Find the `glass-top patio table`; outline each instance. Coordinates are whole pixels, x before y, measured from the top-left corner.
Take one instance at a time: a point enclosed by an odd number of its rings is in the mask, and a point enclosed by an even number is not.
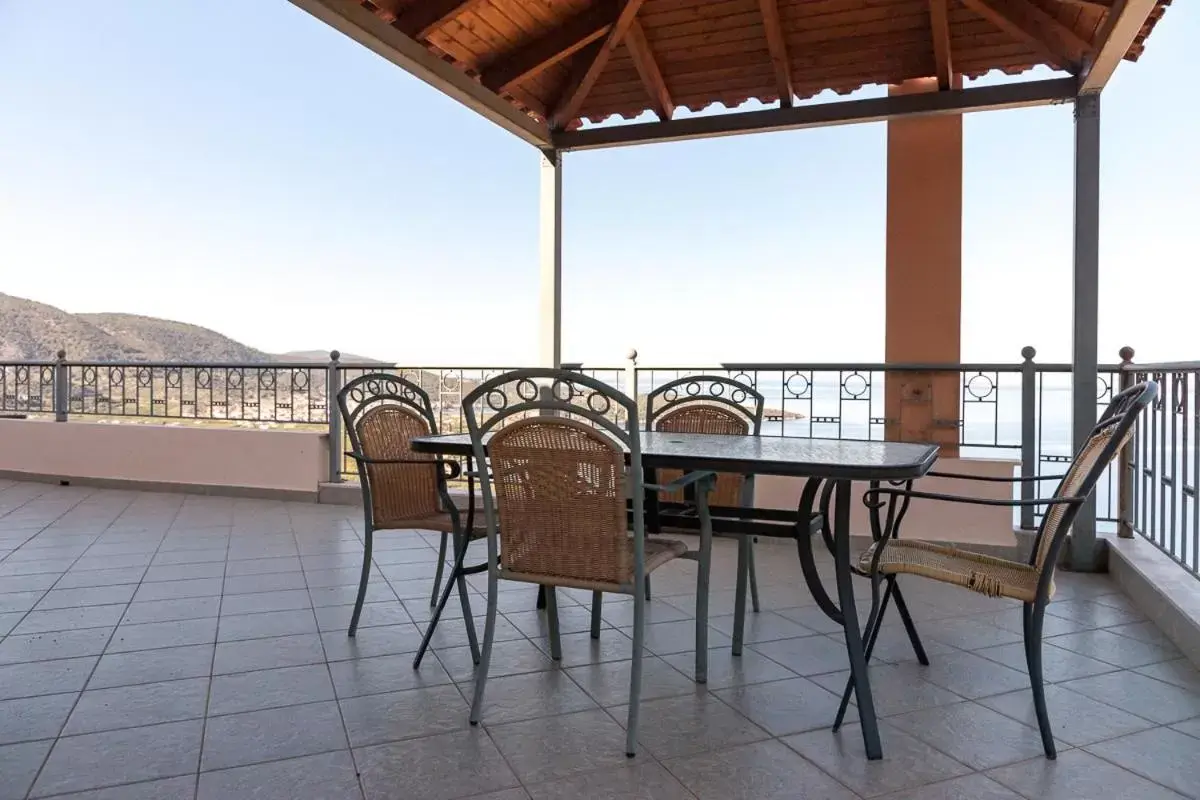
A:
[[[929,472],[938,454],[937,445],[880,442],[648,432],[641,433],[642,462],[646,470],[669,469],[687,471],[706,470],[753,475],[785,476],[808,479],[796,512],[782,512],[777,509],[741,509],[713,507],[713,531],[795,538],[808,588],[825,614],[843,627],[866,753],[870,759],[882,758],[878,727],[868,678],[863,639],[854,597],[852,553],[850,547],[850,518],[852,482],[909,481]],[[816,570],[812,549],[812,533],[820,530],[822,521],[829,524],[835,568],[837,603],[828,596]],[[450,434],[416,438],[412,442],[414,451],[447,456],[470,457],[472,452],[468,434]],[[686,521],[686,516],[671,513],[677,504],[664,504],[661,517],[670,517],[670,525]],[[828,514],[827,521],[813,509],[819,495]],[[660,515],[660,510],[649,503],[647,514]],[[744,613],[744,601],[739,603],[738,613]]]

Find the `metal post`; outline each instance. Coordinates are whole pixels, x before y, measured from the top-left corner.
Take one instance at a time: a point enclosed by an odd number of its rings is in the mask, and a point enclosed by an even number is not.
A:
[[[1027,478],[1038,474],[1039,468],[1036,415],[1037,383],[1036,367],[1033,360],[1036,354],[1036,349],[1030,345],[1022,349],[1023,362],[1021,376],[1021,477]],[[1021,508],[1021,529],[1028,530],[1035,530],[1035,506],[1026,506]],[[1031,482],[1020,483],[1021,500],[1028,501],[1035,499],[1038,484]]]
[[[328,429],[329,458],[328,481],[332,483],[342,482],[343,452],[343,441],[342,422],[337,397],[342,387],[342,377],[339,351],[335,350],[330,352],[330,361],[327,367],[326,386],[326,402]]]
[[[1135,449],[1132,439],[1121,451],[1118,461],[1118,537],[1123,538],[1133,538],[1132,518],[1134,505],[1133,496],[1136,479]],[[1134,374],[1130,369],[1134,356],[1134,349],[1127,346],[1118,351],[1121,360],[1118,381],[1119,392],[1134,386]]]
[[[539,238],[541,292],[539,333],[541,366],[556,368],[561,367],[562,247],[562,169],[561,152],[553,150],[542,150],[540,157],[540,205]]]
[[[1077,453],[1088,439],[1097,419],[1098,347],[1099,176],[1100,166],[1100,98],[1098,93],[1078,96],[1075,105],[1075,144],[1072,381],[1072,444]],[[1070,555],[1070,568],[1083,571],[1093,571],[1099,567],[1096,537],[1096,503],[1093,495],[1081,509],[1073,525]]]
[[[627,362],[625,372],[625,380],[626,388],[625,393],[636,402],[638,398],[637,371],[637,361],[638,353],[636,349],[630,349],[627,354]]]
[[[57,352],[54,369],[53,402],[56,422],[68,422],[70,382],[69,369],[66,363],[66,351],[61,349]]]

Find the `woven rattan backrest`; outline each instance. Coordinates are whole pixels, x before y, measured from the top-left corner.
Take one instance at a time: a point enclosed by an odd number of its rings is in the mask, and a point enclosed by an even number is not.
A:
[[[339,394],[338,401],[352,449],[368,459],[417,462],[396,464],[360,464],[360,477],[370,503],[371,523],[375,528],[401,527],[406,521],[430,517],[442,511],[440,467],[435,456],[413,452],[410,439],[437,432],[428,396],[420,387],[395,375],[376,373],[362,376],[347,384]]]
[[[746,416],[725,407],[701,401],[680,403],[657,418],[654,427],[656,431],[687,433],[729,435],[749,435],[750,423]],[[719,473],[710,496],[710,503],[715,506],[737,507],[743,504],[742,492],[746,480],[745,476],[729,473]],[[681,471],[660,469],[657,478],[661,483],[668,483],[681,475]],[[668,500],[677,502],[683,499],[682,492],[663,497]]]
[[[544,416],[517,420],[495,432],[489,443],[491,478],[499,525],[499,535],[505,570],[528,575],[552,576],[582,582],[623,583],[631,572],[625,488],[625,458],[623,448],[606,433],[575,419]]]
[[[1158,394],[1158,386],[1150,381],[1125,390],[1116,396],[1073,461],[1054,494],[1054,499],[1067,499],[1084,500],[1093,492],[1099,479],[1132,436],[1138,415]],[[1057,552],[1079,509],[1079,504],[1055,504],[1048,507],[1036,539],[1030,563],[1040,570],[1048,568],[1052,573]]]

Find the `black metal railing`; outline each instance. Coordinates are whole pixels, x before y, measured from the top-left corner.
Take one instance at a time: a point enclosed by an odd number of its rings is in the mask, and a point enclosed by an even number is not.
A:
[[[1150,378],[1160,385],[1160,396],[1139,423],[1133,439],[1123,452],[1124,480],[1121,485],[1121,535],[1141,535],[1194,575],[1200,576],[1200,505],[1197,501],[1197,484],[1200,468],[1200,361],[1156,364],[1124,364],[1121,375],[1123,385],[1130,385]]]
[[[889,376],[926,372],[954,383],[957,408],[955,418],[935,423],[954,426],[961,456],[1000,458],[1020,462],[1022,474],[1056,474],[1071,460],[1071,365],[1036,362],[1033,348],[1024,349],[1021,362],[942,365],[859,363],[726,363],[712,368],[640,366],[634,352],[626,365],[610,367],[567,366],[642,398],[665,382],[690,375],[719,374],[749,383],[766,397],[763,435],[883,440],[890,430],[884,390]],[[461,399],[480,383],[510,367],[414,366],[342,362],[336,350],[328,362],[200,363],[70,362],[61,351],[55,360],[0,363],[0,416],[52,416],[56,419],[118,417],[134,420],[188,420],[204,424],[255,424],[261,426],[312,426],[329,432],[332,441],[346,442],[333,398],[346,382],[373,370],[400,375],[422,386],[429,394],[442,432],[465,431]],[[1110,471],[1097,489],[1097,519],[1127,536],[1142,535],[1196,575],[1200,573],[1200,507],[1195,494],[1200,469],[1200,363],[1133,365],[1131,350],[1123,350],[1121,363],[1101,367],[1096,398],[1098,414],[1119,387],[1149,376],[1162,384],[1163,396],[1146,417],[1118,467]],[[354,476],[354,465],[342,457],[347,446],[330,448],[330,473],[335,481]],[[1053,485],[1022,485],[1026,498],[1052,491]],[[1020,516],[1021,527],[1032,528],[1038,521],[1030,507]]]

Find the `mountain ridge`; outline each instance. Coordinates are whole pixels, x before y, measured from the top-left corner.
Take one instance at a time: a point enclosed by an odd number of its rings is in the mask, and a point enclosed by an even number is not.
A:
[[[196,362],[201,363],[228,362],[263,363],[306,360],[328,361],[330,351],[295,351],[281,355],[271,354],[246,345],[216,331],[197,325],[156,317],[116,312],[73,314],[51,305],[0,293],[0,361],[36,360],[45,361],[54,359],[58,351],[64,350],[68,359],[74,361]],[[348,363],[384,363],[374,359],[346,354],[341,360]]]

